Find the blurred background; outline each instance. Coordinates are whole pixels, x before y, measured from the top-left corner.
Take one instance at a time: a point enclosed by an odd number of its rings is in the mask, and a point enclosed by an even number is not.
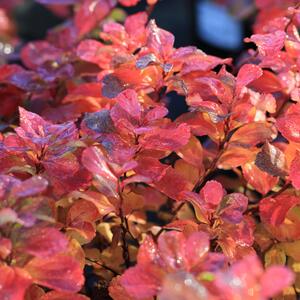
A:
[[[252,0],[160,0],[152,14],[159,26],[172,32],[176,37],[176,46],[196,45],[204,51],[219,56],[234,56],[242,50],[242,39],[250,33],[255,10],[254,5]],[[61,23],[70,13],[70,8],[67,6],[51,5],[45,6],[35,2],[34,0],[0,0],[0,9],[7,10],[16,23],[14,28],[23,41],[42,39],[49,29]],[[0,35],[2,39],[8,29],[3,11],[0,14]],[[133,12],[145,9],[145,4],[142,0],[139,5],[126,11]]]

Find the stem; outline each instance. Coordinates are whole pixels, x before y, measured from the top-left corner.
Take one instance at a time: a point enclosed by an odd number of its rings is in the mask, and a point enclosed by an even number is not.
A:
[[[124,217],[125,221],[126,231],[130,236],[132,239],[137,245],[138,246],[139,244],[138,239],[134,237],[129,228],[129,225],[127,217],[126,216]]]
[[[219,151],[217,155],[214,159],[205,173],[199,180],[196,184],[193,190],[193,192],[197,192],[197,193],[202,189],[205,184],[211,177],[217,168],[217,167],[219,160],[223,154],[227,149],[229,140],[229,119],[226,119],[224,126],[224,137],[222,141],[220,142],[219,147]]]
[[[283,193],[285,191],[289,188],[291,187],[291,181],[290,183],[289,181],[284,184],[286,185],[283,185],[279,191],[272,193],[272,192],[266,195],[266,197],[276,197]]]
[[[206,171],[204,175],[200,178],[194,187],[192,191],[197,193],[202,189],[205,184],[211,177],[217,168],[218,162],[221,157],[223,154],[227,149],[229,140],[230,140],[229,129],[229,123],[230,119],[226,119],[224,126],[224,137],[222,141],[220,142],[219,147],[219,152],[215,158],[213,160],[209,167]],[[185,204],[185,200],[173,211],[173,216],[171,220],[171,223],[175,219],[177,214]]]
[[[115,275],[115,276],[120,275],[118,272],[107,266],[103,264],[98,262],[99,261],[95,261],[87,257],[85,257],[86,260],[100,266],[101,267],[109,271]]]
[[[289,188],[291,187],[291,182],[286,182],[285,185],[283,185],[279,191],[272,193],[274,192],[271,192],[266,195],[262,198],[276,197],[283,193],[285,191]],[[258,211],[259,207],[259,202],[255,203],[253,204],[249,204],[247,209],[246,213],[249,212],[253,212]],[[262,199],[258,200],[260,201]]]
[[[130,259],[128,245],[126,237],[127,230],[126,225],[126,219],[124,216],[123,210],[123,206],[124,200],[121,191],[120,184],[119,182],[118,187],[120,200],[119,215],[121,222],[120,226],[121,230],[122,247],[123,251],[123,257],[126,268],[129,268],[130,266]]]
[[[154,10],[156,4],[153,5],[149,5],[146,9],[146,12],[148,16],[149,19]]]
[[[226,150],[225,148],[221,150],[212,162],[210,166],[205,173],[196,184],[193,190],[193,192],[197,192],[197,193],[202,189],[206,182],[210,179],[214,172],[217,168],[217,165],[220,158],[225,151]]]

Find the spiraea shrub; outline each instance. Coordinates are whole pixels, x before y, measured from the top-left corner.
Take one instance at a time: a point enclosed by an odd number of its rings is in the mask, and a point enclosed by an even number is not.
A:
[[[257,14],[253,34],[244,41],[253,47],[238,62],[209,55],[193,46],[174,48],[174,35],[157,26],[151,15],[157,1],[147,0],[145,11],[123,17],[120,7],[137,5],[138,0],[38,0],[55,12],[69,16],[63,24],[49,31],[45,39],[27,43],[14,52],[17,63],[4,63],[8,56],[1,56],[0,80],[0,300],[76,300],[99,299],[130,300],[239,300],[296,299],[300,288],[300,11],[298,0],[256,0]],[[1,8],[1,35],[5,40],[1,49],[7,54],[19,43],[10,16],[11,5]],[[172,91],[184,97],[189,110],[174,120],[168,118],[167,99]]]

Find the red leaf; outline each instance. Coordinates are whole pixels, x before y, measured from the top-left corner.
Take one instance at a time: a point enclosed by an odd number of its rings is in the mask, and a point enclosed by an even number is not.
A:
[[[84,0],[82,4],[75,14],[74,22],[80,36],[86,34],[96,26],[98,22],[102,20],[111,10],[115,6],[116,2],[115,0]]]
[[[253,163],[248,163],[242,166],[243,173],[244,177],[251,186],[260,193],[264,195],[268,193],[276,184],[278,182],[278,178],[270,175],[266,172],[262,171],[252,162]]]
[[[118,276],[116,277],[115,277],[111,280],[109,288],[109,295],[115,300],[125,300],[123,299],[130,300],[135,300],[130,296],[129,295],[121,284],[120,280],[121,278],[122,277]]]
[[[3,83],[7,83],[14,86],[26,91],[39,91],[43,88],[40,76],[36,73],[32,71],[25,70],[21,67],[16,65],[5,65],[0,68],[0,78],[2,82]]]
[[[259,66],[250,64],[244,64],[240,69],[237,76],[236,83],[236,94],[239,95],[244,87],[248,85],[250,83],[257,79],[263,75],[263,71],[262,70]]]
[[[150,157],[142,156],[137,160],[138,164],[136,168],[134,168],[134,169],[136,173],[150,179],[150,181],[158,181],[165,175],[167,171],[170,166],[160,163],[158,159]]]
[[[3,86],[0,91],[0,101],[1,109],[0,116],[3,118],[8,118],[12,117],[12,115],[16,113],[17,107],[22,104],[22,103],[24,96],[23,94],[24,92],[17,88],[13,86]]]
[[[189,141],[191,135],[190,128],[187,124],[183,123],[176,127],[174,126],[167,128],[156,128],[145,134],[140,140],[140,145],[145,149],[152,149],[166,151],[173,151],[177,150],[186,145]]]
[[[40,300],[41,298],[45,293],[43,289],[37,285],[33,284],[26,290],[25,299],[23,300]]]
[[[25,134],[33,138],[34,137],[39,137],[44,136],[44,127],[45,127],[50,124],[43,119],[43,118],[36,114],[31,112],[27,111],[21,107],[19,107],[20,121],[20,126],[18,130],[16,131],[19,135],[19,130],[22,137]]]
[[[291,163],[290,170],[290,172],[289,176],[291,180],[293,185],[296,189],[300,189],[300,155],[298,151],[295,157]]]
[[[91,147],[85,149],[82,154],[82,162],[85,168],[87,168],[94,176],[99,183],[100,192],[102,192],[107,196],[111,195],[112,196],[117,197],[117,182],[118,180],[114,173],[111,170],[104,155],[100,149],[96,147]]]
[[[199,140],[194,136],[192,136],[189,141],[185,146],[180,149],[176,151],[177,155],[181,157],[184,160],[192,165],[197,166],[195,167],[202,168],[203,166],[203,151],[202,146]]]
[[[24,300],[26,289],[30,286],[32,282],[31,278],[28,273],[18,268],[12,268],[6,265],[0,265],[0,299],[11,300]]]
[[[166,59],[171,55],[173,51],[174,41],[174,37],[171,33],[161,29],[157,27],[157,26],[154,20],[149,21],[148,29],[149,33],[148,37],[147,46],[158,55],[162,57],[162,59]]]
[[[238,167],[247,163],[252,162],[254,161],[258,150],[257,148],[253,147],[247,148],[241,147],[237,146],[229,146],[226,150],[222,155],[218,162],[218,168],[222,168],[227,169]]]
[[[100,214],[98,209],[94,203],[90,201],[80,199],[75,202],[71,207],[68,212],[67,217],[67,223],[71,223],[75,220],[94,222],[100,217]]]
[[[65,292],[70,292],[74,293],[80,290],[84,282],[84,278],[79,263],[72,257],[68,256],[64,254],[58,254],[53,256],[46,259],[37,257],[32,259],[25,267],[25,270],[30,274],[34,281],[36,283],[58,291]]]
[[[149,123],[150,122],[152,122],[156,120],[164,118],[168,113],[168,109],[162,106],[156,106],[156,107],[148,111],[145,116],[145,121]]]
[[[182,200],[182,197],[179,195],[184,191],[191,190],[191,188],[190,184],[179,172],[172,168],[168,168],[165,175],[157,182],[155,182],[154,187],[161,192],[165,194],[171,198],[177,200]]]
[[[135,14],[134,14],[127,17],[124,24],[126,32],[130,35],[131,38],[136,39],[141,41],[139,42],[144,42],[143,40],[145,36],[145,26],[148,20],[148,16],[146,12],[140,12]]]
[[[20,117],[20,127],[16,128],[15,130],[18,136],[22,138],[24,141],[26,143],[35,150],[40,150],[46,146],[50,146],[55,147],[61,146],[64,148],[68,148],[64,145],[71,141],[78,139],[78,132],[76,127],[73,122],[69,122],[61,124],[52,124],[44,120],[43,118],[36,114],[19,107]],[[51,155],[58,157],[58,156],[55,152]]]
[[[230,144],[237,146],[244,147],[249,147],[257,145],[259,143],[265,142],[267,140],[272,140],[276,137],[277,133],[275,128],[271,124],[262,122],[252,122],[254,123],[249,123],[245,125],[244,125],[235,131],[230,140]]]
[[[68,245],[68,240],[66,236],[57,229],[53,228],[49,228],[34,228],[28,231],[23,235],[22,240],[23,245],[21,247],[22,251],[24,251],[30,254],[41,258],[45,257],[45,258],[66,250]]]
[[[259,288],[258,288],[260,283],[259,280],[263,274],[263,269],[259,260],[255,255],[247,255],[246,257],[232,265],[232,267],[226,272],[217,274],[217,277],[215,281],[216,287],[219,288],[219,292],[224,296],[224,299],[234,299],[236,296],[239,299],[261,299],[261,292]],[[252,291],[250,296],[249,291]],[[248,267],[251,266],[251,268]],[[238,284],[235,283],[238,282]]]
[[[78,160],[76,155],[72,153],[68,152],[60,156],[55,154],[51,156],[49,154],[49,158],[46,157],[43,162],[43,165],[47,173],[51,175],[51,177],[60,178],[58,179],[64,180],[65,178],[69,178],[75,175],[80,169],[79,161]]]
[[[104,54],[105,49],[102,43],[98,41],[90,39],[86,39],[82,41],[81,41],[77,47],[76,52],[77,55],[81,60],[97,64],[100,66],[104,66],[101,64],[104,62],[106,63],[105,59],[106,58],[99,54]]]
[[[263,70],[263,74],[260,78],[253,81],[250,85],[250,87],[257,91],[261,93],[272,93],[281,91],[283,88],[282,84],[278,77],[278,76],[271,72],[266,70]]]
[[[204,256],[208,253],[209,249],[209,239],[207,234],[203,232],[195,232],[190,235],[186,238],[183,232],[171,231],[165,233],[159,237],[158,242],[158,247],[161,259],[163,259],[162,265],[166,266],[172,270],[183,269],[188,271],[195,267],[199,266],[199,262],[203,261]]]
[[[299,116],[300,114],[292,113],[291,114],[287,114],[286,116],[279,118],[276,122],[276,126],[283,136],[287,139],[292,142],[300,143],[300,127]]]
[[[259,206],[260,216],[263,222],[269,223],[270,224],[274,226],[277,226],[283,223],[284,220],[288,211],[299,203],[299,199],[297,197],[289,195],[280,195],[274,198],[265,198],[261,200]]]

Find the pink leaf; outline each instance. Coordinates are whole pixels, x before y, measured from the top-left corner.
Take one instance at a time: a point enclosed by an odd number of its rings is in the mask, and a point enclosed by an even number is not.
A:
[[[124,6],[134,6],[141,0],[119,0],[119,3]]]
[[[262,70],[259,66],[251,64],[244,64],[240,69],[237,76],[236,83],[236,94],[239,95],[244,87],[246,86],[253,81],[257,79],[263,75],[263,71]]]
[[[148,297],[152,297],[157,294],[158,291],[161,284],[162,278],[162,272],[159,268],[152,265],[138,265],[125,271],[125,272],[121,277],[120,281],[122,285],[125,289],[127,293],[135,299],[142,300]]]
[[[275,296],[285,288],[290,286],[294,281],[295,280],[295,276],[291,271],[286,268],[282,266],[270,266],[266,271],[263,276],[261,280],[261,283],[262,293],[264,297],[269,298]]]
[[[264,56],[274,56],[283,48],[286,34],[284,31],[279,30],[273,33],[261,34],[256,34],[252,35],[250,39],[248,38],[245,39],[246,42],[253,42],[257,45],[258,49],[259,52]]]
[[[47,180],[46,180],[40,176],[34,176],[18,184],[14,185],[14,186],[11,191],[11,195],[16,198],[27,197],[39,194],[46,190],[48,184]]]
[[[189,268],[191,268],[199,266],[199,262],[201,262],[206,254],[209,252],[210,243],[209,242],[209,238],[207,234],[203,232],[195,232],[190,235],[187,239],[185,243],[185,256],[188,263]]]
[[[120,93],[116,98],[117,102],[123,110],[127,112],[130,116],[138,120],[141,118],[141,111],[142,109],[140,104],[138,100],[138,96],[135,90],[128,89]]]
[[[86,39],[82,41],[81,41],[77,48],[76,52],[78,57],[84,61],[85,61],[101,65],[101,63],[103,59],[102,55],[98,55],[101,53],[101,49],[103,48],[103,44],[95,40],[90,39]]]
[[[155,263],[157,262],[159,258],[159,254],[157,246],[151,237],[147,236],[142,244],[139,249],[137,260],[138,260],[138,264],[145,265],[151,263]]]
[[[171,231],[159,236],[158,242],[158,246],[161,258],[162,258],[167,268],[171,268],[173,270],[183,269],[186,263],[185,250],[185,242],[186,244],[185,238],[182,232]]]
[[[224,197],[222,201],[218,210],[221,217],[223,219],[231,223],[237,224],[241,222],[243,217],[243,214],[247,208],[248,202],[248,198],[244,195],[240,193],[233,193]]]
[[[208,181],[202,189],[201,188],[200,195],[201,197],[205,202],[210,209],[213,209],[217,207],[223,198],[225,194],[224,190],[222,186],[219,182],[212,180],[213,181]]]

